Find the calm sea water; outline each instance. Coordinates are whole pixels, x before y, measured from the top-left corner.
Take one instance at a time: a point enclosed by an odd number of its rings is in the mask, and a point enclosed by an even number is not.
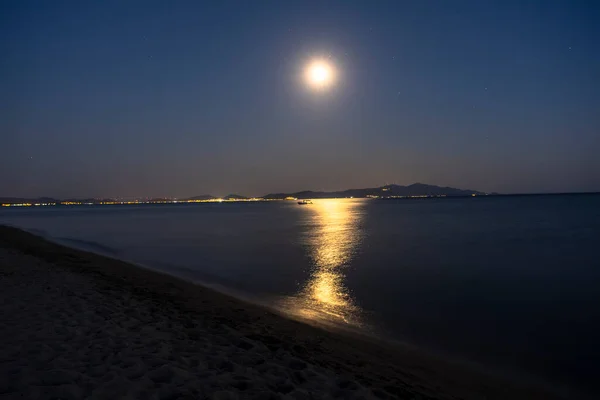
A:
[[[289,313],[370,332],[508,370],[524,372],[551,382],[592,389],[600,369],[600,195],[543,196],[408,200],[316,200],[313,205],[300,206],[293,202],[136,206],[90,206],[0,210],[0,221],[41,233],[70,244],[105,253],[195,280],[219,285],[267,302]]]

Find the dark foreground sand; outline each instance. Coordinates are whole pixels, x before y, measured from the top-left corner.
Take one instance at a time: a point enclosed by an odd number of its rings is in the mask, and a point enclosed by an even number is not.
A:
[[[375,343],[371,340],[327,331],[285,318],[265,309],[172,277],[108,258],[60,246],[19,230],[0,226],[0,399],[55,399],[105,398],[110,399],[246,399],[369,399],[373,398],[428,399],[541,399],[557,398],[539,390],[517,385],[451,364],[413,350]]]

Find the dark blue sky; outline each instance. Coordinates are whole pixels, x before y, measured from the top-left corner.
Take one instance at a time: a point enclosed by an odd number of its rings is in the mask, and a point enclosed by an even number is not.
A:
[[[600,179],[600,2],[594,1],[261,1],[23,1],[3,1],[0,8],[0,196],[189,196],[207,193],[222,195],[232,192],[259,195],[267,192],[376,186],[387,183],[411,184],[415,181],[488,191],[513,192],[599,191]],[[310,91],[297,76],[311,57],[330,57],[340,74],[336,86],[326,93]]]

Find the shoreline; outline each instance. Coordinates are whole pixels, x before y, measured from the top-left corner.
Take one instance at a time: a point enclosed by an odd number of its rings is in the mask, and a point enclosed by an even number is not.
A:
[[[142,364],[143,373],[117,385],[120,390],[128,390],[129,386],[161,386],[188,389],[191,395],[227,398],[254,398],[262,394],[271,398],[331,398],[371,398],[474,399],[548,399],[561,397],[544,389],[514,382],[441,359],[416,348],[397,346],[366,336],[344,331],[338,332],[302,322],[260,305],[249,303],[216,290],[157,270],[62,245],[16,228],[0,225],[0,287],[7,297],[12,289],[15,297],[4,299],[4,307],[12,301],[26,313],[31,303],[18,305],[20,293],[14,286],[29,288],[33,297],[37,290],[47,291],[53,285],[36,287],[44,278],[55,283],[77,281],[60,289],[77,297],[83,307],[78,313],[70,314],[69,296],[48,299],[44,304],[62,312],[63,318],[52,319],[51,324],[69,323],[76,333],[84,325],[95,326],[89,321],[77,321],[83,312],[91,318],[99,313],[103,315],[103,324],[113,328],[114,319],[126,327],[102,339],[110,343],[137,341],[145,327],[150,327],[142,336],[151,342],[131,357],[135,365]],[[91,393],[104,385],[86,382],[97,378],[78,370],[73,384],[65,383],[53,386],[75,385],[74,392]],[[25,329],[12,328],[2,320],[4,328],[0,328],[2,344],[15,338],[36,336]],[[158,366],[142,361],[162,346],[171,346],[165,362]],[[207,368],[202,371],[211,377],[197,378],[195,384],[182,384],[177,380],[196,370],[203,361]],[[26,390],[33,385],[22,378],[0,385],[0,397],[3,389]],[[110,351],[105,347],[82,359],[106,356]],[[151,378],[160,370],[171,378],[165,382]],[[10,366],[27,360],[13,353]],[[83,350],[73,344],[62,353],[76,353]],[[177,359],[182,353],[198,363]],[[214,373],[220,372],[217,386],[211,386],[215,379]],[[0,362],[0,372],[6,372],[5,362]],[[206,345],[204,350],[196,348],[199,341]],[[42,347],[45,339],[32,340]],[[217,355],[207,349],[219,348]],[[0,316],[10,316],[3,308]],[[67,322],[64,314],[72,315]],[[82,340],[81,347],[90,341]]]
[[[0,228],[6,226],[20,230],[46,241],[68,249],[103,257],[139,268],[177,279],[187,284],[191,284],[204,289],[210,290],[250,305],[264,309],[285,319],[294,321],[336,334],[344,335],[362,341],[369,342],[381,347],[402,349],[421,354],[426,357],[463,368],[469,371],[479,371],[483,374],[502,380],[530,387],[542,388],[551,394],[566,393],[573,393],[572,388],[567,386],[551,386],[548,381],[523,372],[519,373],[506,369],[501,369],[476,361],[437,351],[389,336],[376,331],[373,327],[348,325],[324,319],[307,318],[298,313],[293,313],[287,308],[273,306],[268,302],[274,298],[262,299],[249,293],[233,289],[225,285],[191,277],[125,258],[120,257],[116,251],[109,248],[103,249],[94,247],[103,246],[95,242],[84,242],[77,239],[67,238],[56,238],[45,232],[25,229],[17,226],[0,224]],[[588,395],[577,393],[581,399]]]

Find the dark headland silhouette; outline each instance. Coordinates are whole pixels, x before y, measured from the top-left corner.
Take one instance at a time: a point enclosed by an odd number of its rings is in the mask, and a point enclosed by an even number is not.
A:
[[[345,198],[352,197],[356,198],[375,197],[406,197],[429,196],[460,196],[485,195],[486,193],[478,191],[453,188],[451,187],[443,187],[419,183],[415,183],[407,186],[392,184],[373,188],[353,189],[349,189],[342,191],[329,192],[319,191],[304,191],[292,193],[274,193],[263,196],[266,199],[276,199],[289,197],[313,199],[317,198]]]

